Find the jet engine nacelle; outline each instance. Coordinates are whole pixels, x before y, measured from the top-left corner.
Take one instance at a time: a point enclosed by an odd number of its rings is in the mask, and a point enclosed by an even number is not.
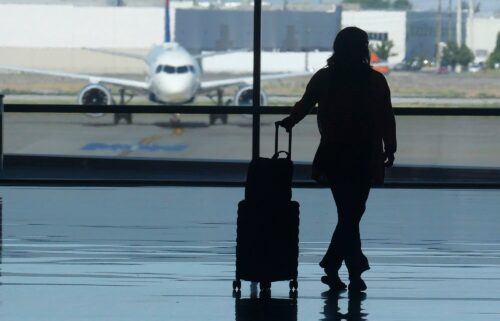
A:
[[[78,96],[77,100],[78,104],[82,105],[93,106],[98,106],[113,105],[113,98],[111,92],[105,87],[101,85],[97,84],[89,84],[81,90]],[[87,116],[94,117],[102,117],[105,113],[87,113]]]
[[[237,106],[252,106],[253,102],[253,87],[251,86],[247,86],[239,89],[236,93],[233,99],[233,104]],[[260,96],[260,105],[263,106],[267,106],[268,102],[268,97],[266,93],[262,90],[261,89]]]

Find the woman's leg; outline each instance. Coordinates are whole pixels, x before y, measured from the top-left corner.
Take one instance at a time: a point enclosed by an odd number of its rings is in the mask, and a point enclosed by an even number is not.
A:
[[[330,186],[336,205],[338,218],[336,227],[332,236],[330,244],[327,251],[319,265],[324,268],[326,273],[330,275],[337,274],[341,266],[345,256],[346,246],[346,225],[345,227],[346,220],[343,218],[346,216],[344,205],[346,203],[345,199],[348,194],[346,192],[343,184],[335,184],[335,186]]]
[[[359,278],[360,274],[370,268],[366,256],[362,253],[359,225],[365,210],[371,183],[365,179],[361,180],[351,176],[349,180],[336,181],[331,187],[333,196],[337,207],[338,221],[328,249],[323,259],[320,264],[325,270],[327,274],[336,274],[344,260],[351,276]]]
[[[348,214],[343,217],[346,221],[345,226],[346,232],[346,236],[345,240],[347,245],[344,258],[346,266],[349,272],[349,277],[350,281],[349,286],[349,291],[363,291],[367,289],[365,282],[361,279],[361,274],[370,268],[368,262],[368,260],[362,251],[359,224],[364,213],[371,183],[369,182],[358,181],[354,184],[350,185],[349,192],[350,197],[349,198],[346,205]]]
[[[350,275],[359,277],[361,273],[369,269],[368,261],[362,250],[359,224],[366,208],[366,202],[369,194],[370,186],[370,182],[362,182],[358,184],[352,185],[350,189],[350,197],[347,212],[345,216],[346,242],[347,246],[344,259]]]

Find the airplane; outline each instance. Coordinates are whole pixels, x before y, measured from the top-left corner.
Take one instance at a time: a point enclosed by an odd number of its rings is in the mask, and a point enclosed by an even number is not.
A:
[[[82,80],[90,82],[77,94],[77,102],[81,105],[111,105],[115,103],[111,92],[106,84],[120,88],[120,104],[126,104],[125,97],[129,93],[129,101],[137,94],[146,94],[151,102],[167,105],[180,105],[192,102],[197,95],[204,94],[212,98],[215,92],[217,99],[217,105],[224,105],[223,98],[223,88],[236,85],[240,87],[234,96],[231,104],[238,105],[251,105],[253,94],[252,84],[253,80],[252,76],[230,78],[217,80],[201,81],[202,69],[198,61],[208,56],[231,53],[232,51],[196,55],[192,55],[178,43],[172,42],[166,42],[153,48],[146,57],[132,54],[103,50],[93,50],[98,52],[142,60],[147,64],[148,75],[145,81],[141,81],[58,71],[27,68],[16,66],[6,66],[0,65],[0,69],[17,72]],[[262,75],[261,80],[281,79],[295,77],[311,75],[312,71],[285,73]],[[211,115],[209,124],[213,124],[220,117],[223,123],[227,123],[227,115]],[[132,123],[132,116],[115,114],[114,124],[118,124],[121,117],[125,118],[128,124]],[[268,101],[266,93],[261,90],[261,104],[266,106]],[[93,114],[93,116],[100,116],[103,114]]]
[[[207,81],[201,81],[202,70],[200,63],[201,59],[211,56],[231,53],[235,51],[229,51],[192,55],[178,43],[170,41],[169,14],[169,1],[166,1],[165,11],[166,23],[165,39],[163,43],[153,47],[146,57],[134,54],[100,49],[89,49],[102,53],[142,60],[147,65],[148,77],[143,81],[49,70],[35,69],[18,66],[8,66],[0,65],[0,69],[15,72],[67,78],[87,81],[89,83],[77,94],[77,102],[81,105],[111,105],[116,103],[108,86],[118,87],[120,95],[120,105],[126,104],[137,94],[146,94],[151,102],[167,105],[180,105],[190,103],[199,95],[205,94],[212,99],[216,96],[218,105],[224,105],[223,98],[224,88],[231,86],[240,86],[232,100],[232,104],[238,106],[243,105],[247,106],[252,104],[253,90],[253,77],[249,76]],[[261,75],[261,80],[280,79],[312,75],[312,71]],[[132,123],[132,114],[114,114],[114,124],[118,124],[121,118],[125,118],[128,124]],[[212,126],[219,117],[223,124],[227,124],[227,115],[210,115],[209,121]],[[261,105],[267,105],[268,100],[265,92],[261,91]],[[171,121],[175,123],[179,122],[177,115]],[[104,114],[88,114],[92,116],[101,116]],[[129,100],[124,99],[128,95]]]

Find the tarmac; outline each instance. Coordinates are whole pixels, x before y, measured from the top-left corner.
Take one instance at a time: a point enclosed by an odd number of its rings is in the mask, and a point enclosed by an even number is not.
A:
[[[12,186],[0,188],[3,205],[0,277],[0,319],[5,320],[194,320],[398,320],[438,320],[469,321],[496,320],[500,314],[500,245],[499,190],[472,190],[376,189],[371,192],[362,226],[363,247],[372,267],[364,275],[368,288],[365,295],[332,294],[319,282],[322,272],[317,264],[327,247],[336,219],[334,203],[328,190],[295,188],[293,198],[301,203],[299,285],[295,300],[289,297],[288,281],[273,283],[270,297],[260,297],[258,291],[252,291],[250,282],[244,282],[240,298],[233,297],[231,285],[235,271],[236,208],[244,193],[242,188],[165,187],[161,188],[49,188]],[[347,282],[346,271],[342,268],[341,277]]]

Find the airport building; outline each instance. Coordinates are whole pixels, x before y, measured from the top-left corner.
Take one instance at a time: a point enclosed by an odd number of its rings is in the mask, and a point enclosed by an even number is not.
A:
[[[0,5],[4,18],[0,20],[0,30],[4,30],[0,39],[0,48],[97,48],[146,49],[163,40],[165,28],[163,7],[84,7],[61,5]],[[394,45],[389,62],[394,63],[417,57],[432,59],[435,55],[437,27],[437,12],[387,11],[347,11],[338,6],[333,11],[262,10],[262,51],[294,52],[317,51],[330,52],[334,35],[343,27],[355,25],[367,30],[374,42],[386,39],[392,41]],[[232,49],[251,49],[253,45],[253,9],[193,8],[193,3],[181,2],[172,2],[170,14],[172,35],[175,40],[192,52],[210,51]],[[485,18],[466,19],[465,14],[462,24],[462,37],[478,55],[490,52],[495,45],[496,33],[490,31],[499,29],[499,19]],[[456,40],[456,14],[442,14],[441,41]],[[31,23],[17,24],[25,18]],[[42,21],[36,17],[46,17]]]
[[[480,63],[486,61],[488,57],[495,48],[498,33],[500,33],[500,16],[475,16],[468,19],[467,45],[472,50],[476,57],[476,62]]]
[[[393,63],[399,62],[405,59],[410,60],[416,58],[423,58],[432,60],[435,56],[435,52],[437,41],[437,23],[438,17],[436,12],[389,11],[344,11],[342,15],[342,27],[357,26],[365,30],[371,35],[384,35],[380,38],[391,40],[394,46],[392,50],[393,56],[389,57],[389,61]],[[441,28],[442,32],[441,42],[447,42],[456,39],[456,16],[443,15]],[[463,40],[465,40],[466,28],[466,19],[462,19],[462,34]],[[378,40],[375,36],[373,40]]]
[[[187,49],[195,52],[234,49],[251,49],[253,45],[253,10],[234,9],[230,10],[202,9],[178,9],[176,15],[176,40],[184,45]],[[333,37],[341,29],[341,9],[330,12],[268,10],[262,12],[262,49],[268,51],[308,51],[315,50],[326,51],[331,50]]]
[[[263,10],[262,23],[262,48],[266,51],[331,51],[333,37],[341,27],[357,26],[367,31],[372,41],[390,40],[394,43],[393,54],[388,60],[394,64],[405,59],[421,58],[430,59],[435,58],[438,13],[434,12],[388,11],[343,11],[338,7],[334,12]],[[176,32],[176,39],[189,49],[196,52],[248,48],[252,47],[251,23],[254,11],[240,10],[206,9],[177,9]],[[456,40],[456,16],[443,15],[441,22],[442,37],[440,42],[446,42],[450,39]],[[467,35],[465,14],[462,24],[462,36],[464,42]]]

